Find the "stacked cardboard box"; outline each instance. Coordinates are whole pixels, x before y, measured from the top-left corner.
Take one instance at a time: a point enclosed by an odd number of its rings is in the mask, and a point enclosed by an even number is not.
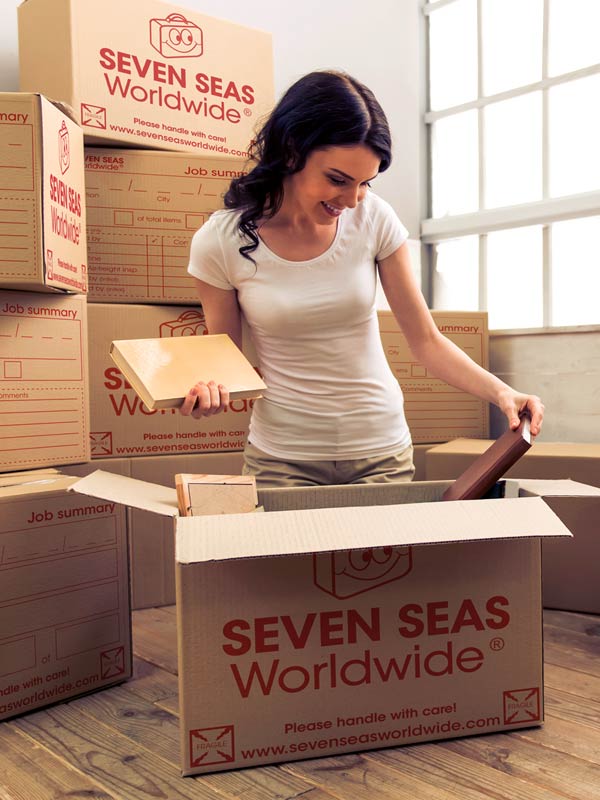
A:
[[[425,367],[415,358],[397,321],[391,311],[378,311],[381,337],[389,365],[400,383],[404,394],[406,418],[415,444],[429,445],[462,437],[485,438],[489,436],[489,404],[485,401],[461,391],[430,375]],[[487,369],[489,364],[489,337],[487,312],[435,311],[431,314],[439,330],[480,366]]]
[[[125,509],[115,503],[87,498],[67,491],[76,479],[49,472],[36,471],[29,474],[12,474],[0,477],[0,513],[2,517],[0,538],[0,720],[123,681],[131,674],[131,644]]]
[[[89,298],[90,302],[179,304],[198,303],[193,279],[187,273],[191,239],[194,233],[222,203],[222,199],[232,179],[244,173],[246,165],[242,159],[212,158],[194,153],[104,149],[87,147],[85,151],[86,201],[88,218]]]
[[[251,401],[233,402],[225,414],[204,420],[184,419],[176,411],[152,412],[143,405],[108,356],[110,343],[116,339],[202,335],[207,329],[192,280],[187,273],[191,236],[221,204],[231,179],[247,169],[248,148],[258,121],[271,109],[274,97],[271,35],[217,19],[156,0],[106,1],[102,14],[93,13],[85,0],[25,0],[19,8],[20,89],[42,91],[72,108],[85,136],[85,200],[89,262],[89,321],[91,405],[88,452],[92,459],[112,459],[107,469],[119,471],[119,460],[132,458],[156,473],[154,481],[165,480],[162,457],[195,455],[206,465],[213,453],[217,463],[242,450],[247,433]],[[172,536],[155,519],[144,544],[134,534],[132,567],[134,607],[174,602],[174,579],[161,555],[172,550]]]
[[[62,111],[39,94],[0,93],[0,249],[0,472],[89,460],[89,420],[86,291],[87,283],[83,153],[83,138],[80,128]]]
[[[246,157],[256,121],[271,109],[273,96],[271,35],[156,0],[104,0],[100,14],[85,0],[26,0],[19,6],[19,57],[21,90],[42,92],[73,107],[89,144],[148,147],[207,155]]]

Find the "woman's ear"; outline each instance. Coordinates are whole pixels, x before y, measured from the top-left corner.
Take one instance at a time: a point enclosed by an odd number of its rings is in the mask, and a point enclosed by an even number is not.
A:
[[[293,140],[287,140],[284,144],[283,151],[284,161],[287,173],[291,174],[298,169],[299,156]]]

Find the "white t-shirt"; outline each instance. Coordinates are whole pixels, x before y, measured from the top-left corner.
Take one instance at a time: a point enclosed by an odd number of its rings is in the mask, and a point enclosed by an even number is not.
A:
[[[237,291],[239,303],[252,334],[262,375],[268,389],[254,404],[248,441],[266,453],[287,460],[349,460],[396,453],[411,445],[410,434],[405,420],[402,391],[389,367],[381,343],[375,304],[377,261],[386,258],[402,245],[409,235],[389,204],[370,191],[354,209],[345,209],[339,218],[335,239],[326,252],[308,261],[289,261],[276,255],[262,241],[252,254],[256,264],[241,256],[238,248],[248,241],[238,232],[239,211],[216,211],[192,239],[189,273],[215,287]]]

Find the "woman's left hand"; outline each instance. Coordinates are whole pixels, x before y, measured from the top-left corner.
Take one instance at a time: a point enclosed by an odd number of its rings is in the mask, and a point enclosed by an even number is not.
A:
[[[544,414],[544,406],[541,400],[538,396],[525,394],[511,390],[502,393],[498,400],[498,406],[507,417],[510,429],[514,430],[517,429],[520,423],[520,416],[526,413],[530,418],[530,429],[532,436],[537,436],[541,430]]]

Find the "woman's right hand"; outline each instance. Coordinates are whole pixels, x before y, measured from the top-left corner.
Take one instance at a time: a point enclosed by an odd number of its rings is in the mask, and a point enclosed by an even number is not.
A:
[[[179,412],[184,416],[191,416],[197,419],[223,412],[229,406],[229,392],[227,388],[221,384],[217,385],[213,380],[208,382],[200,382],[193,386],[184,399],[182,404],[179,408]]]

